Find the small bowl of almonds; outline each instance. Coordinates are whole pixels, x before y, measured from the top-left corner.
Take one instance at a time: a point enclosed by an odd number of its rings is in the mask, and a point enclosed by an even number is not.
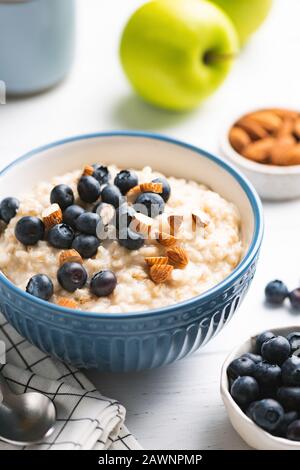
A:
[[[246,175],[256,188],[261,197],[268,200],[286,200],[300,197],[300,112],[293,110],[281,108],[266,108],[247,113],[235,120],[226,131],[221,144],[223,154],[232,162]]]

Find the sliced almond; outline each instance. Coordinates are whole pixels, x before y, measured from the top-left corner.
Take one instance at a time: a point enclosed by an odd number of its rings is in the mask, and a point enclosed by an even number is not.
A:
[[[171,277],[172,272],[174,268],[170,265],[166,264],[164,265],[155,265],[151,266],[150,271],[150,277],[152,281],[158,284],[163,283],[169,280]]]
[[[184,219],[183,215],[177,214],[172,214],[167,217],[167,218],[170,230],[170,234],[174,236],[176,236],[182,224]]]
[[[52,204],[49,208],[45,209],[42,214],[43,221],[46,229],[49,229],[55,225],[59,224],[62,222],[63,218],[62,212],[58,204]]]
[[[176,237],[172,235],[165,232],[156,232],[155,237],[158,243],[159,243],[164,246],[169,247],[175,245],[177,242],[178,241]]]
[[[93,175],[95,170],[94,169],[91,165],[86,165],[84,168],[83,172],[83,176],[91,176]]]
[[[130,228],[139,233],[148,234],[150,233],[152,225],[154,224],[154,219],[151,218],[141,213],[136,212],[133,217],[133,219],[130,224]]]
[[[81,264],[83,263],[83,260],[80,254],[74,249],[69,249],[71,250],[66,250],[61,252],[59,258],[59,262],[60,266],[68,262],[75,262]]]
[[[142,192],[150,192],[159,194],[163,192],[163,184],[161,183],[150,182],[146,183],[142,183],[139,185],[141,193]]]
[[[141,191],[140,186],[141,185],[137,185],[132,188],[126,193],[126,197],[131,197],[139,195]]]
[[[191,216],[192,214],[192,231],[194,232],[199,228],[206,228],[210,222],[210,219],[208,215],[204,212],[200,210],[193,210]]]
[[[63,307],[73,309],[78,309],[78,305],[77,302],[72,299],[64,298],[62,297],[58,299],[57,304]]]
[[[243,152],[243,155],[247,158],[256,162],[258,162],[263,163],[268,161],[271,155],[271,151],[275,143],[275,139],[271,137],[263,139],[262,139],[256,142],[251,143]]]
[[[285,165],[291,166],[292,165],[300,165],[300,144],[297,144],[288,151],[285,156]]]
[[[282,123],[282,118],[281,118],[277,115],[271,111],[257,111],[259,112],[252,113],[248,116],[249,118],[264,128],[266,131],[271,132],[275,132],[281,127]]]
[[[235,125],[246,131],[250,138],[254,140],[261,139],[268,137],[268,132],[259,124],[255,121],[253,120],[249,117],[242,117]]]
[[[290,135],[286,135],[286,136],[276,139],[276,143],[275,144],[271,150],[271,163],[274,165],[279,165],[283,166],[286,165],[287,155],[290,150],[291,149],[296,145],[296,141],[295,138]]]
[[[158,265],[159,266],[168,264],[168,257],[147,257],[146,256],[145,261],[149,267],[156,265]]]
[[[167,250],[167,254],[169,261],[169,263],[175,267],[175,268],[182,269],[186,267],[189,262],[189,260],[188,256],[186,252],[182,247],[178,246],[173,246],[175,247],[172,247]]]
[[[234,149],[238,152],[242,152],[245,147],[251,143],[251,140],[249,136],[245,130],[239,127],[235,126],[233,127],[232,127],[229,133],[229,139],[230,143]]]

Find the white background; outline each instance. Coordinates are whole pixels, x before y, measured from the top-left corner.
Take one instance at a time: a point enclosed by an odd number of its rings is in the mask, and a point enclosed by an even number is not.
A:
[[[248,109],[268,105],[285,105],[300,109],[300,0],[274,0],[274,8],[268,20],[240,55],[231,74],[222,88],[197,111],[187,114],[172,114],[156,110],[144,104],[133,95],[123,75],[118,58],[118,44],[121,30],[130,13],[142,2],[138,0],[78,0],[78,26],[76,60],[71,74],[63,84],[43,95],[12,101],[0,107],[0,163],[1,167],[24,152],[41,144],[74,134],[115,129],[144,129],[168,134],[218,153],[218,143],[224,125],[231,116]],[[231,427],[219,395],[219,378],[221,365],[229,351],[253,332],[278,325],[300,324],[300,317],[284,308],[275,310],[267,309],[263,304],[263,290],[266,282],[273,278],[284,278],[291,288],[296,287],[300,279],[300,255],[299,244],[300,222],[300,202],[265,204],[266,233],[257,275],[244,304],[227,328],[199,352],[186,359],[162,369],[137,374],[119,375],[89,373],[99,389],[105,394],[119,399],[128,409],[127,424],[144,448],[153,449],[246,449],[246,446]]]

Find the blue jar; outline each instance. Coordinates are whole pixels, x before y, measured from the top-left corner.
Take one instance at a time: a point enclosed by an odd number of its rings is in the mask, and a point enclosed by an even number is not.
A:
[[[55,85],[65,77],[69,70],[73,59],[75,28],[75,5],[74,0],[0,0],[0,80],[5,83],[7,94],[20,95],[34,93],[45,90]]]

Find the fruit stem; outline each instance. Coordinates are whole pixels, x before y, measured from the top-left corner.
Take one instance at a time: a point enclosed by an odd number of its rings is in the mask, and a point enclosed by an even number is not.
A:
[[[235,53],[221,53],[214,51],[207,51],[204,56],[204,62],[206,65],[210,65],[214,63],[225,61],[234,60],[237,54]]]

